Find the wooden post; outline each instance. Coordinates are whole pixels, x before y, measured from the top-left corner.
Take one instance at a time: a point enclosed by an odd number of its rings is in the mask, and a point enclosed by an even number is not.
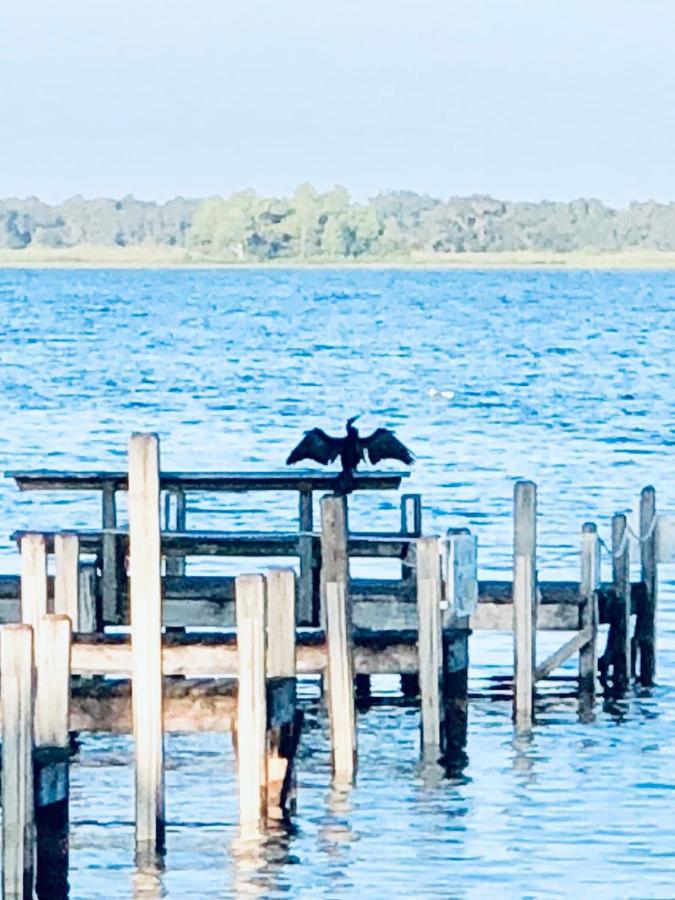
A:
[[[650,485],[642,489],[640,500],[641,573],[641,579],[645,587],[645,600],[636,623],[636,630],[640,659],[640,682],[643,687],[653,686],[656,671],[656,618],[658,587],[656,552],[656,531],[655,527],[656,505],[655,489]]]
[[[115,485],[109,481],[103,484],[102,498],[102,526],[103,530],[102,543],[102,616],[104,624],[117,624],[120,620],[119,597],[119,568],[117,536],[109,531],[117,528]]]
[[[35,753],[35,810],[37,853],[36,890],[39,898],[64,898],[68,897],[69,827],[69,719],[71,624],[68,615],[48,615],[43,618],[36,638]]]
[[[425,757],[439,757],[441,753],[444,727],[443,640],[441,620],[441,571],[440,542],[439,537],[426,537],[417,539],[417,589],[419,676],[421,703],[421,738],[422,752]]]
[[[80,630],[79,615],[79,540],[77,534],[55,534],[54,541],[55,571],[54,588],[54,610],[56,614],[69,616],[72,624],[72,630],[76,632]]]
[[[613,684],[616,695],[623,695],[628,687],[631,668],[631,647],[630,630],[631,596],[629,557],[629,544],[626,531],[626,516],[622,514],[615,514],[612,519],[612,566],[613,576],[615,633],[613,647]]]
[[[401,534],[416,537],[421,536],[422,526],[422,517],[421,494],[405,494],[401,496]]]
[[[597,631],[598,625],[597,588],[600,580],[599,575],[600,558],[597,528],[594,523],[585,523],[582,528],[581,547],[581,564],[580,587],[581,600],[580,611],[580,630],[591,629],[592,637],[579,651],[579,706],[580,714],[583,719],[589,719],[592,715],[597,689]]]
[[[163,755],[161,611],[159,449],[159,438],[153,434],[133,434],[129,446],[129,567],[132,664],[132,711],[135,748],[136,814],[136,842],[137,864],[140,868],[151,866],[164,847],[164,762]]]
[[[165,493],[165,531],[171,531],[184,532],[186,527],[186,498],[185,491],[181,488],[171,488]],[[185,557],[166,557],[166,574],[172,576],[184,576],[186,571],[186,562]]]
[[[324,496],[321,500],[322,531],[321,535],[322,563],[321,577],[322,599],[325,615],[328,658],[327,663],[328,710],[331,726],[333,775],[337,782],[352,782],[356,768],[356,724],[354,698],[351,600],[349,593],[348,527],[346,498],[342,496]]]
[[[99,626],[99,617],[97,609],[97,572],[95,563],[82,563],[79,568],[78,628],[73,630],[77,630],[82,633],[91,634],[102,630]]]
[[[441,622],[443,630],[443,684],[444,728],[441,736],[446,772],[450,775],[460,774],[467,762],[466,747],[468,724],[468,678],[469,656],[469,617],[476,607],[478,590],[477,561],[477,541],[467,528],[451,528],[447,530],[446,558],[447,562],[444,601]]]
[[[243,833],[257,832],[265,815],[266,807],[266,781],[267,777],[266,754],[267,705],[266,700],[266,585],[262,575],[242,575],[237,577],[235,583],[238,665],[238,688],[236,730],[239,800],[239,822]]]
[[[513,596],[514,666],[514,719],[518,727],[528,728],[534,717],[534,697],[536,654],[536,484],[528,481],[520,481],[515,484],[514,497],[514,551]]]
[[[298,585],[297,610],[296,614],[299,625],[318,625],[316,583],[314,557],[314,544],[312,536],[313,526],[313,496],[311,491],[300,491],[299,496],[299,528],[300,532],[299,545],[299,559],[300,575]]]
[[[295,773],[293,764],[301,726],[301,715],[297,709],[295,607],[295,574],[292,569],[273,568],[267,574],[267,815],[272,818],[282,818],[289,799],[294,800]]]
[[[34,814],[32,753],[33,747],[33,640],[32,629],[28,624],[3,626],[0,636],[0,670],[2,733],[2,869],[3,897],[7,900],[30,900],[33,896],[34,866]]]
[[[48,612],[47,599],[47,561],[46,544],[44,535],[35,533],[23,535],[20,542],[21,558],[21,623],[31,625],[36,631],[43,615]]]

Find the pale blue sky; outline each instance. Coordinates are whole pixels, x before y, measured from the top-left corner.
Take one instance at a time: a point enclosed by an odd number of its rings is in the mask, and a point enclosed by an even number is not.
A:
[[[119,196],[130,192],[149,199],[227,193],[246,186],[281,195],[305,179],[323,188],[342,182],[359,199],[388,188],[405,187],[442,196],[482,192],[513,199],[595,196],[618,205],[636,199],[675,200],[675,0],[257,0],[24,0],[4,3],[0,21],[0,196],[36,194],[52,202],[73,194]]]

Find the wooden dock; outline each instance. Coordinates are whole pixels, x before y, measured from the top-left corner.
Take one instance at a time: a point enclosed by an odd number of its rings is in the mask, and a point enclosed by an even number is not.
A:
[[[334,488],[336,476],[324,473],[162,473],[157,436],[139,433],[130,439],[128,473],[9,472],[22,490],[85,490],[101,492],[102,528],[75,532],[16,532],[21,576],[0,578],[2,750],[3,884],[6,897],[58,897],[67,883],[69,734],[74,731],[130,731],[135,738],[136,858],[139,868],[152,868],[164,851],[164,735],[166,731],[231,730],[237,749],[240,827],[245,835],[290,814],[295,794],[295,753],[303,728],[296,679],[312,673],[325,679],[334,779],[348,786],[357,775],[357,709],[370,698],[370,675],[400,675],[403,696],[420,707],[420,755],[454,774],[466,764],[469,640],[473,629],[503,630],[513,633],[513,718],[519,731],[531,728],[537,712],[537,684],[577,654],[580,721],[592,721],[600,692],[611,698],[623,697],[635,677],[647,688],[656,676],[655,625],[659,560],[654,489],[642,490],[640,516],[641,580],[630,584],[628,524],[622,513],[614,516],[612,532],[612,581],[600,582],[601,540],[594,522],[580,525],[578,582],[539,581],[536,556],[537,489],[530,481],[515,484],[513,570],[503,582],[478,580],[477,538],[466,529],[451,529],[443,536],[423,535],[421,497],[409,493],[401,499],[401,530],[388,533],[352,533],[346,497],[326,494],[320,498],[319,528],[315,530],[313,494]],[[186,492],[291,490],[298,494],[298,528],[284,533],[188,530]],[[286,557],[290,564],[232,578],[189,574],[190,557]],[[351,558],[400,559],[400,575],[394,579],[354,579],[350,574]],[[358,490],[397,490],[403,475],[371,472],[356,479]],[[536,634],[543,630],[572,632],[551,656],[538,662]],[[118,523],[115,494],[128,490],[128,526]],[[607,645],[601,654],[599,625],[609,624]],[[54,577],[46,574],[50,556],[54,558]]]

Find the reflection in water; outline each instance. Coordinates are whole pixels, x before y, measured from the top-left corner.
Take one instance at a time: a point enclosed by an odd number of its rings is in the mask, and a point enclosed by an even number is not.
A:
[[[290,861],[291,831],[280,822],[273,822],[265,832],[239,834],[232,843],[230,848],[233,871],[233,891],[235,897],[266,897],[280,887],[280,876],[285,865]]]
[[[157,869],[153,870],[149,867],[136,871],[132,876],[132,887],[134,900],[158,900],[166,895],[161,878],[161,870]]]

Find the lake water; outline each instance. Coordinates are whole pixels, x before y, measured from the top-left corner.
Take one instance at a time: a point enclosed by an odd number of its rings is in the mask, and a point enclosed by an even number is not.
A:
[[[643,484],[655,484],[659,509],[675,511],[675,390],[672,355],[675,344],[675,273],[235,270],[43,271],[0,270],[2,468],[124,468],[129,432],[154,429],[162,438],[162,465],[168,469],[271,469],[280,467],[304,428],[318,425],[338,433],[346,416],[362,413],[362,429],[390,426],[418,455],[409,488],[423,493],[425,531],[466,524],[478,534],[481,574],[510,576],[512,483],[525,476],[539,483],[540,578],[577,577],[577,541],[582,522],[593,519],[607,541],[611,513],[631,509]],[[599,711],[593,725],[579,725],[573,702],[548,704],[529,738],[514,735],[508,703],[471,702],[467,768],[463,779],[447,780],[418,764],[418,711],[384,706],[359,716],[359,777],[350,794],[331,790],[326,719],[313,702],[300,749],[298,810],[293,834],[273,834],[260,846],[242,845],[237,838],[233,756],[228,735],[176,735],[167,740],[168,849],[164,874],[143,879],[133,871],[133,793],[130,740],[87,735],[72,770],[72,896],[76,898],[177,897],[671,897],[675,895],[675,572],[661,566],[658,687]],[[93,497],[19,494],[10,481],[0,481],[0,571],[18,572],[17,556],[7,537],[16,528],[95,527],[101,514]],[[295,511],[290,497],[190,498],[188,524],[224,528],[288,528]],[[482,633],[472,636],[472,688],[511,666],[511,636]],[[383,495],[354,497],[351,513],[354,528],[397,528],[398,497]],[[547,633],[539,641],[542,656],[561,639]],[[455,392],[451,400],[429,396],[429,388]]]

